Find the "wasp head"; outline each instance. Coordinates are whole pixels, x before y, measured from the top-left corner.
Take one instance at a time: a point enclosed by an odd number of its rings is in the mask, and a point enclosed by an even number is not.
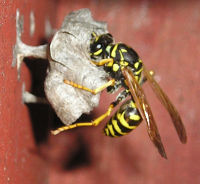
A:
[[[113,43],[113,38],[111,34],[110,33],[104,34],[98,36],[94,31],[92,34],[92,38],[90,44],[90,54],[91,58],[95,59],[100,58],[102,59],[106,57],[106,47],[111,44]]]

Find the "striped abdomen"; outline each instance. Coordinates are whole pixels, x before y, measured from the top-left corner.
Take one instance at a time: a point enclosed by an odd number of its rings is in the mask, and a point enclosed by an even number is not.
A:
[[[125,135],[134,129],[141,123],[142,119],[136,107],[134,102],[131,100],[129,100],[125,102],[109,121],[106,125],[104,129],[104,131],[107,136],[116,137]]]

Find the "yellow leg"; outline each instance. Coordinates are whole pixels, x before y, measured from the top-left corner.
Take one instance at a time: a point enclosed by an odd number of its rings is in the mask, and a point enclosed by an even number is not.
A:
[[[155,75],[155,72],[152,70],[150,70],[149,73],[152,77],[153,76]]]
[[[50,132],[54,135],[56,135],[63,131],[71,129],[78,127],[87,126],[98,126],[105,118],[109,116],[114,107],[112,104],[111,104],[108,109],[107,112],[102,115],[94,120],[90,122],[81,122],[66,126],[64,126]]]
[[[147,79],[145,75],[140,82],[140,86],[141,85],[145,82],[147,81]],[[154,77],[155,73],[153,70],[150,70],[148,71],[151,76]]]
[[[103,85],[93,90],[94,89],[90,89],[86,87],[75,83],[71,81],[65,79],[64,82],[66,84],[73,86],[73,87],[81,89],[89,92],[93,94],[96,94],[100,92],[109,86],[113,86],[115,84],[115,80],[113,79],[112,79]]]
[[[97,66],[102,66],[108,63],[110,64],[108,65],[112,65],[114,61],[113,60],[112,58],[106,58],[108,59],[103,59],[100,61],[99,62],[91,60],[91,64],[92,63]]]

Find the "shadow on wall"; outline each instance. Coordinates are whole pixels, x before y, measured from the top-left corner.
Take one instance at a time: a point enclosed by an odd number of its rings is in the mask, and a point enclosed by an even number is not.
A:
[[[49,130],[50,122],[50,120],[54,117],[50,114],[53,114],[53,111],[49,105],[45,104],[33,104],[29,103],[31,104],[27,104],[27,106],[29,110],[30,118],[31,118],[32,126],[36,144],[40,144],[46,142],[47,140]],[[31,88],[30,92],[35,95],[39,97],[45,97],[44,88],[44,82],[45,78],[46,70],[48,66],[48,61],[44,60],[35,59],[29,58],[27,58],[24,60],[31,74],[31,82],[32,80]]]
[[[81,135],[78,135],[76,142],[76,148],[68,153],[68,155],[71,155],[65,160],[64,161],[62,166],[63,170],[64,170],[68,171],[78,169],[82,167],[86,167],[90,165],[91,165],[91,163],[90,150],[87,142]]]
[[[33,134],[34,134],[35,142],[38,146],[44,143],[47,143],[50,132],[50,130],[55,129],[64,125],[57,116],[51,106],[47,104],[27,104],[32,124]],[[65,153],[62,159],[62,163],[61,168],[66,171],[77,169],[87,166],[91,164],[90,153],[89,147],[87,142],[81,134],[73,130],[75,136],[76,136],[74,146],[71,147],[71,149],[64,150],[62,151],[67,153]],[[31,74],[31,80],[32,82],[30,92],[35,95],[39,97],[45,97],[44,88],[44,82],[48,65],[48,61],[39,59],[26,58],[24,61],[29,70]],[[90,115],[83,115],[76,121],[79,122],[90,121],[94,118]],[[45,159],[48,157],[48,152],[46,149],[45,153],[40,152],[40,148],[39,154],[36,150],[32,151],[36,154],[38,154]],[[66,147],[67,149],[67,144]]]

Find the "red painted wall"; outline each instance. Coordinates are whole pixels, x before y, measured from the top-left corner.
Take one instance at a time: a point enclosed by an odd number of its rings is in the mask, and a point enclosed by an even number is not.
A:
[[[195,184],[200,182],[200,156],[200,119],[198,115],[200,98],[199,91],[199,62],[200,39],[199,32],[200,26],[199,1],[149,1],[133,1],[129,0],[119,1],[76,1],[60,0],[58,1],[15,1],[1,2],[0,10],[1,14],[0,23],[0,53],[0,129],[1,133],[0,150],[0,183],[49,183],[110,183],[120,184],[125,183],[191,183]],[[22,104],[21,96],[22,82],[26,82],[26,88],[31,89],[31,75],[27,67],[23,64],[21,80],[17,80],[16,68],[11,68],[12,58],[12,48],[15,43],[15,15],[17,7],[25,18],[25,30],[22,38],[25,43],[37,45],[44,34],[44,19],[47,15],[53,25],[60,26],[64,17],[71,11],[83,8],[90,8],[96,20],[107,21],[109,30],[117,41],[125,42],[133,47],[140,55],[147,67],[155,70],[157,79],[162,87],[176,106],[185,124],[188,136],[188,144],[182,145],[179,141],[169,116],[151,91],[148,85],[144,86],[146,93],[151,104],[160,133],[168,155],[168,160],[162,159],[148,137],[144,123],[131,134],[118,139],[112,139],[102,135],[103,124],[98,127],[80,128],[66,132],[56,136],[50,136],[48,143],[39,144],[35,138],[29,111],[26,106]],[[93,117],[100,115],[112,100],[110,96],[103,93],[99,107],[93,113]],[[36,31],[33,38],[29,36],[29,14],[33,9],[36,17]]]
[[[35,138],[32,126],[33,126],[30,120],[30,115],[27,106],[22,103],[22,83],[26,83],[26,88],[30,91],[31,81],[31,77],[30,72],[24,63],[22,66],[21,80],[17,80],[17,73],[16,66],[12,68],[13,52],[13,48],[16,42],[16,10],[19,9],[20,14],[24,16],[24,31],[22,35],[22,40],[26,43],[32,45],[36,45],[40,44],[42,38],[44,38],[45,28],[44,23],[47,17],[53,25],[55,22],[55,18],[52,14],[55,10],[55,2],[46,0],[42,1],[25,1],[27,0],[19,1],[20,0],[14,1],[10,0],[6,1],[1,0],[0,3],[0,183],[3,184],[9,183],[16,184],[28,183],[27,184],[40,184],[48,183],[48,165],[46,161],[37,154],[39,148]],[[35,16],[35,32],[33,36],[30,36],[30,12],[33,11]]]

